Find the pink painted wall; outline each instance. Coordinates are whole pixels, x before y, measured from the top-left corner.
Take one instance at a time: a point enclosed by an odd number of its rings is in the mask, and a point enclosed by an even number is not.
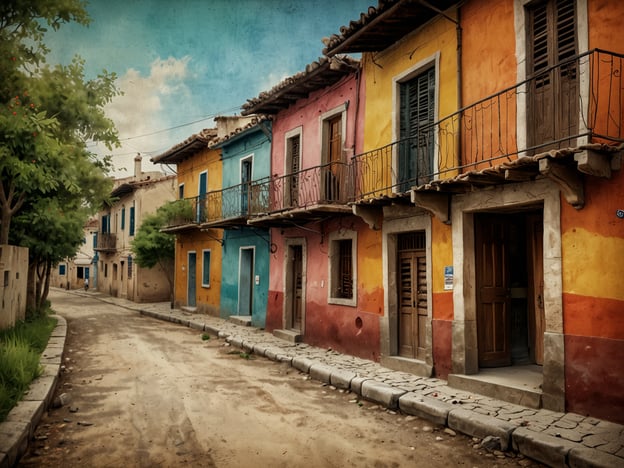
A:
[[[287,239],[305,239],[305,309],[304,342],[372,360],[379,360],[379,319],[383,312],[384,295],[382,286],[381,269],[370,268],[371,262],[377,263],[381,257],[381,231],[372,231],[360,218],[353,216],[345,216],[311,226],[320,233],[298,228],[272,229],[272,242],[278,246],[270,261],[271,268],[266,328],[270,330],[283,327],[284,280],[286,248],[285,243]],[[347,229],[357,232],[357,301],[355,306],[337,305],[328,303],[329,274],[329,236],[340,229]]]
[[[313,167],[321,164],[321,130],[320,119],[321,115],[338,107],[349,101],[347,112],[347,125],[345,139],[346,156],[352,155],[356,148],[355,124],[357,80],[355,74],[351,74],[329,89],[321,89],[310,94],[308,98],[299,100],[296,104],[278,114],[273,121],[273,135],[271,157],[271,174],[284,175],[285,143],[285,133],[303,126],[302,137],[302,169]],[[361,140],[361,131],[356,139]]]

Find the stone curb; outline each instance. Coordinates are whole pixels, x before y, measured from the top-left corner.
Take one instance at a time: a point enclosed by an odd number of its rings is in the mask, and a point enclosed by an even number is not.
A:
[[[550,466],[567,466],[577,468],[618,468],[624,465],[621,457],[595,450],[578,443],[532,431],[522,426],[490,416],[460,408],[440,400],[413,392],[409,392],[375,380],[301,356],[285,356],[283,350],[270,349],[270,345],[245,342],[248,347],[252,346],[255,353],[279,362],[290,361],[291,366],[319,381],[350,391],[362,397],[376,402],[391,410],[399,408],[404,413],[420,417],[473,437],[484,438],[489,436],[498,437],[501,451],[512,449],[525,456]],[[206,326],[205,330],[234,345],[239,342],[232,333],[214,326]],[[141,314],[149,315],[156,318],[179,323],[175,318],[162,313],[139,310]]]
[[[65,319],[58,315],[50,315],[57,319],[57,324],[52,333],[46,349],[42,353],[40,361],[44,370],[41,376],[32,382],[27,392],[22,399],[8,414],[6,420],[0,423],[0,468],[9,468],[14,466],[24,454],[37,426],[52,400],[58,381],[61,367],[62,355],[67,333],[67,324]]]

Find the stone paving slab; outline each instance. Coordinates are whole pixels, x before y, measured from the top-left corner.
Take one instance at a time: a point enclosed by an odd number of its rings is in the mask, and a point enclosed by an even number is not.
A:
[[[317,375],[319,380],[331,384],[383,405],[390,409],[396,409],[449,426],[474,437],[501,436],[501,448],[515,450],[529,457],[551,466],[599,467],[624,466],[624,426],[572,413],[561,413],[543,409],[535,409],[452,388],[442,379],[422,377],[386,368],[375,362],[300,343],[285,341],[256,328],[237,325],[220,318],[201,314],[193,314],[170,308],[169,303],[149,304],[138,304],[122,299],[89,292],[85,294],[126,308],[148,316],[203,330],[225,340],[232,345],[279,362],[287,362],[301,372]]]

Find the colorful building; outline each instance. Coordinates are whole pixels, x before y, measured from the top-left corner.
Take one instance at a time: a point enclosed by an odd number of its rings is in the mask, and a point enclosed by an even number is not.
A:
[[[270,228],[271,243],[270,278],[266,328],[278,336],[294,341],[301,341],[372,359],[378,359],[379,316],[383,313],[383,294],[380,271],[371,267],[372,260],[379,257],[380,236],[354,215],[349,204],[353,196],[349,161],[361,144],[361,130],[356,125],[358,114],[362,114],[361,86],[359,62],[347,57],[335,57],[330,59],[324,58],[307,66],[305,71],[288,78],[270,90],[247,102],[243,107],[243,114],[258,113],[272,116],[271,178],[253,185],[257,202],[253,204],[249,225]]]
[[[623,178],[620,168],[624,115],[624,88],[620,79],[623,62],[620,27],[624,6],[615,0],[517,0],[467,1],[413,2],[383,1],[326,41],[326,55],[361,52],[365,105],[363,150],[354,157],[355,212],[381,230],[383,285],[386,295],[380,323],[381,362],[392,367],[444,378],[453,386],[531,406],[582,413],[619,422],[624,422],[624,380],[620,364],[624,350],[624,290],[619,283],[624,273],[618,254],[624,252]]]
[[[191,136],[162,154],[151,159],[155,163],[177,165],[177,203],[181,208],[179,218],[174,220],[162,231],[176,234],[174,289],[174,306],[218,316],[219,312],[221,281],[221,254],[222,234],[219,230],[211,229],[202,230],[201,226],[206,220],[209,208],[206,203],[208,192],[221,189],[221,152],[217,149],[209,149],[208,144],[219,135],[216,129],[207,129]]]
[[[174,175],[166,175],[157,171],[143,172],[141,168],[141,155],[135,157],[135,171],[133,176],[115,180],[111,194],[113,204],[100,212],[99,229],[96,238],[94,248],[96,260],[93,276],[97,277],[96,289],[112,296],[125,298],[137,302],[160,302],[170,300],[171,292],[169,273],[158,266],[150,269],[140,267],[133,262],[131,243],[145,216],[153,213],[163,204],[175,198],[176,184]]]
[[[260,227],[252,227],[247,224],[251,207],[255,204],[254,184],[270,176],[271,122],[267,118],[216,117],[217,125],[235,129],[226,135],[211,142],[210,147],[221,150],[222,168],[222,189],[209,192],[207,196],[208,216],[202,228],[223,229],[222,242],[222,256],[220,304],[220,316],[225,319],[234,316],[239,321],[247,322],[256,327],[264,328],[266,316],[269,279],[269,258],[271,246],[271,238],[267,229]]]
[[[99,219],[96,217],[91,217],[83,227],[84,236],[83,242],[76,253],[72,258],[67,258],[62,261],[51,271],[50,280],[50,284],[56,287],[67,289],[83,288],[85,284],[85,280],[89,280],[89,287],[97,290],[97,269],[93,266],[98,261],[95,255],[94,247],[96,247],[99,224]]]

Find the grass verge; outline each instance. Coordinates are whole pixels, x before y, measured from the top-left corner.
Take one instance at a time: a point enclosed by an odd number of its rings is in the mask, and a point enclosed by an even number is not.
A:
[[[4,421],[9,412],[22,397],[32,381],[41,374],[42,370],[40,363],[41,354],[46,347],[51,333],[56,325],[57,320],[49,316],[45,312],[24,321],[18,322],[13,328],[0,331],[0,422]]]

